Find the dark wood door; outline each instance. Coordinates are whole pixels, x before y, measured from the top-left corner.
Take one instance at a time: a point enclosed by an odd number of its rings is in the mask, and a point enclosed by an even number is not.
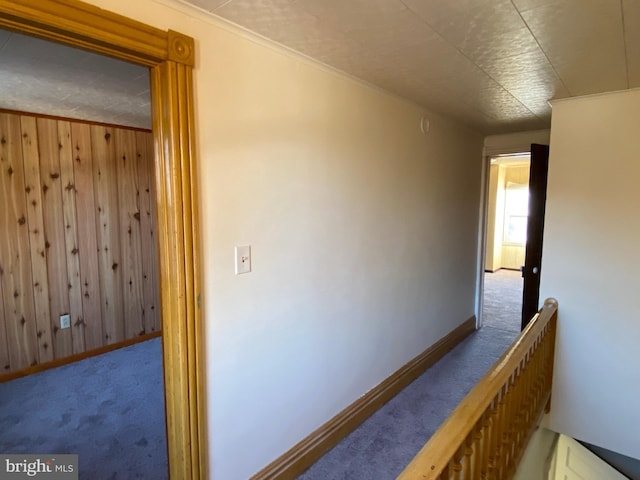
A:
[[[542,253],[547,181],[549,146],[544,145],[532,144],[529,183],[529,199],[525,264],[522,269],[522,273],[524,280],[522,317],[521,326],[523,330],[539,309],[539,295]]]

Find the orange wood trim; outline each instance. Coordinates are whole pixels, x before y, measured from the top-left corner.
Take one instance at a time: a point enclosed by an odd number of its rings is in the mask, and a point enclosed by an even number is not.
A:
[[[168,58],[167,32],[158,29],[89,4],[74,0],[14,0],[0,3],[0,25],[29,34],[97,52],[151,66]]]
[[[168,36],[168,60],[178,63],[190,66],[193,66],[195,61],[195,54],[194,41],[192,38],[177,32],[170,30],[167,32]]]
[[[251,477],[251,480],[260,480],[273,479],[284,480],[293,479],[303,472],[343,438],[353,431],[363,422],[469,335],[476,330],[476,318],[473,316],[426,350],[403,366],[378,385],[357,400],[266,467]]]
[[[137,337],[101,347],[91,350],[72,355],[45,363],[36,365],[17,371],[0,375],[0,383],[2,383],[37,373],[54,368],[80,361],[81,360],[110,352],[117,349],[129,346],[162,336],[162,332],[152,332],[154,333],[145,334]]]
[[[126,17],[77,0],[14,0],[0,4],[0,26],[36,36],[145,65],[150,66],[169,60],[190,66],[194,66],[194,42],[192,38],[174,31],[164,31]]]
[[[170,478],[201,478],[206,475],[206,458],[202,453],[206,439],[206,427],[202,414],[204,407],[204,381],[201,328],[199,244],[197,238],[199,227],[195,202],[197,198],[197,183],[194,174],[195,168],[193,126],[192,80],[190,67],[171,61],[167,61],[152,69],[151,82],[152,92],[160,92],[152,106],[154,113],[154,138],[156,155],[157,209],[159,229],[158,234],[162,284],[161,293],[162,328],[167,333],[163,340],[166,356],[177,360],[165,366],[165,384],[167,392],[175,392],[165,399],[168,411],[180,411],[179,415],[167,415],[168,438],[181,445],[189,446],[189,451],[184,451],[184,461],[170,466]],[[182,292],[181,297],[175,297],[171,292]],[[165,328],[168,323],[172,324],[172,330]],[[185,248],[174,248],[181,244]]]
[[[164,31],[77,0],[1,0],[0,5],[0,27],[108,55],[116,58],[151,67],[151,97],[155,153],[159,256],[160,260],[158,276],[160,280],[168,451],[170,479],[179,480],[207,478],[206,419],[204,415],[204,366],[200,298],[201,292],[199,234],[195,165],[192,71],[194,56],[193,39],[175,32]]]

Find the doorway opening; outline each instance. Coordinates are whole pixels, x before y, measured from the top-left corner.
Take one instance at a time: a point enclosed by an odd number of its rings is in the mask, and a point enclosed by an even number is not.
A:
[[[41,0],[29,4],[16,0],[4,0],[0,5],[0,26],[16,32],[29,34],[149,67],[151,76],[152,133],[154,145],[156,196],[163,335],[163,357],[169,466],[170,478],[182,479],[201,478],[207,470],[204,382],[204,366],[201,315],[201,285],[197,182],[195,176],[195,136],[193,104],[193,67],[196,59],[193,38],[171,30],[165,31],[76,0]]]
[[[485,224],[484,273],[484,283],[482,309],[483,325],[515,333],[520,333],[523,292],[523,281],[521,269],[525,263],[529,194],[530,153],[523,153],[489,157],[486,205],[487,211]]]
[[[0,218],[0,266],[0,395],[2,399],[0,451],[16,454],[77,454],[82,475],[97,477],[100,473],[146,475],[161,479],[168,477],[161,336],[153,141],[151,130],[150,81],[148,68],[27,35],[0,29],[0,62],[5,67],[0,74],[0,164],[0,196],[5,200]]]

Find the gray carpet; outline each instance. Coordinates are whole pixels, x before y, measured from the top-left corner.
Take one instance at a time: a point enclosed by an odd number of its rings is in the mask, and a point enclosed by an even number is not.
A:
[[[300,480],[378,480],[395,479],[450,413],[514,340],[519,332],[522,283],[519,272],[500,271],[494,274],[486,274],[485,289],[484,327],[471,335],[368,419],[299,477]]]
[[[521,325],[522,300],[523,288],[523,280],[521,272],[509,270],[499,270],[494,273],[485,273],[484,310],[483,308],[485,326],[493,327],[515,332],[519,332]]]
[[[162,369],[160,338],[0,385],[0,453],[79,453],[80,479],[103,480],[149,479],[160,480],[167,478],[167,468]],[[394,479],[466,394],[512,342],[519,332],[522,280],[518,272],[499,271],[485,276],[485,292],[484,327],[469,337],[344,439],[299,478],[305,480],[375,480]]]
[[[161,340],[157,338],[72,364],[0,384],[0,452],[23,454],[67,453],[79,455],[79,478],[93,480],[168,479],[164,409],[164,393],[161,351]]]

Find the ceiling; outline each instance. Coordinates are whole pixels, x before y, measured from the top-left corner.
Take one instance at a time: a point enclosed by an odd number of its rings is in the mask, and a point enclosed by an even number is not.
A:
[[[0,29],[0,108],[115,124],[151,129],[150,108],[150,85],[148,68],[32,37],[10,32]]]
[[[640,0],[182,0],[288,47],[434,111],[456,119],[485,134],[548,128],[550,124],[550,99],[640,87]],[[117,60],[14,33],[0,30],[0,107],[147,128],[151,127],[148,69]]]
[[[190,0],[184,3],[190,3],[295,50],[442,114],[453,117],[486,134],[546,128],[550,127],[550,99],[640,87],[640,0]]]

